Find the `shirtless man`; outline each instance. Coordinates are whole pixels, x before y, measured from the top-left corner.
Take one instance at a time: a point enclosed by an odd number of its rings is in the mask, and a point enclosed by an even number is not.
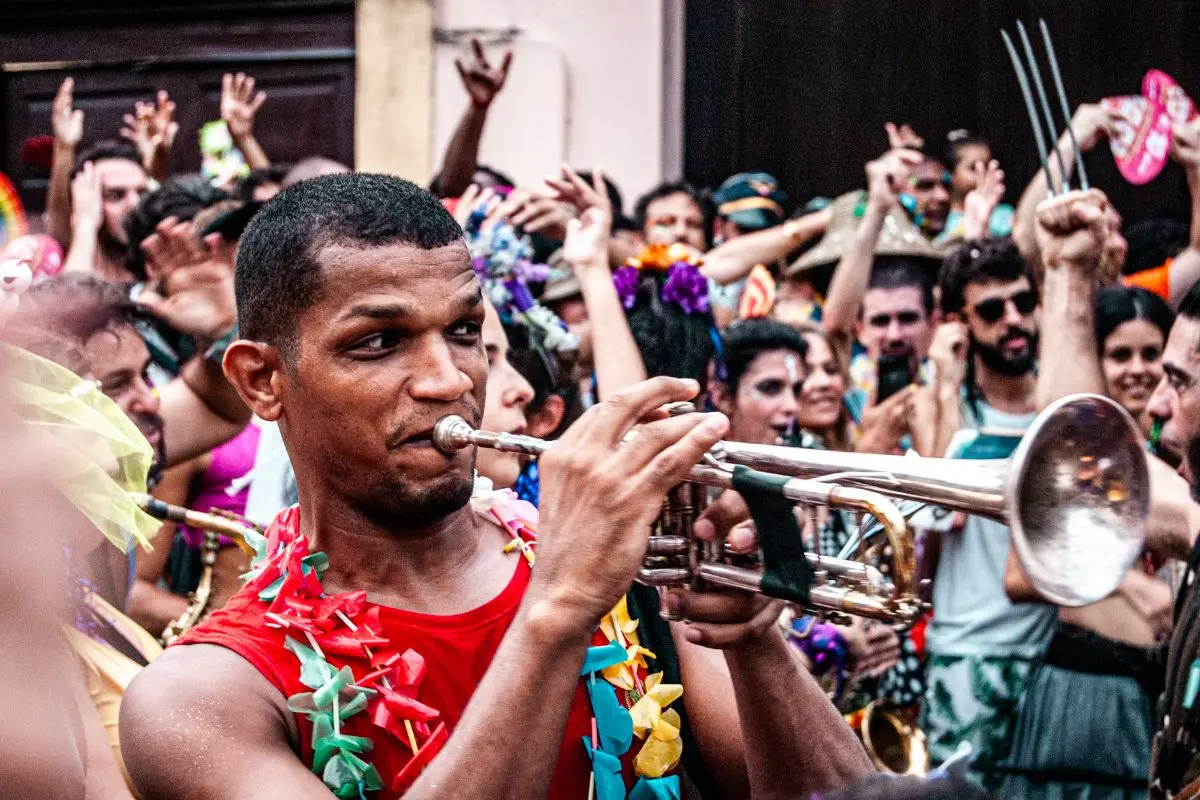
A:
[[[376,653],[415,651],[424,656],[424,678],[412,699],[435,707],[451,732],[418,777],[401,774],[419,735],[423,753],[433,734],[395,735],[377,726],[382,700],[342,723],[341,732],[369,738],[384,797],[587,797],[590,769],[583,745],[591,717],[579,667],[600,623],[628,591],[641,564],[650,528],[666,492],[728,428],[722,415],[657,418],[656,408],[697,394],[696,383],[661,377],[632,387],[588,411],[544,459],[535,570],[510,543],[509,532],[471,509],[473,451],[444,456],[431,445],[432,426],[447,413],[480,420],[489,363],[484,341],[485,304],[457,224],[431,195],[400,179],[360,174],[323,177],[289,188],[261,211],[242,238],[236,281],[241,335],[224,357],[228,376],[259,418],[278,421],[295,470],[301,509],[281,513],[272,530],[297,551],[324,551],[329,565],[318,579],[325,596],[360,589],[379,617],[359,612],[355,628],[383,631]],[[312,643],[298,628],[269,628],[262,586],[254,582],[142,673],[130,688],[122,710],[122,743],[136,787],[146,798],[220,798],[244,796],[323,798],[347,776],[312,773],[314,724],[287,706],[307,702],[290,635]],[[689,621],[678,634],[684,699],[690,746],[718,778],[711,796],[792,796],[845,784],[871,770],[861,747],[776,631],[777,605],[749,595],[675,593],[667,603]],[[366,682],[363,658],[324,653]],[[619,446],[627,431],[646,418],[635,440]],[[640,630],[658,620],[643,615]]]

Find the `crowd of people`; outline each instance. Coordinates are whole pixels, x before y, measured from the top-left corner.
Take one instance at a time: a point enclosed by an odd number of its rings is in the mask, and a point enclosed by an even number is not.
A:
[[[1052,159],[1008,206],[1006,176],[984,136],[955,130],[940,151],[907,125],[882,127],[858,189],[796,204],[769,173],[738,173],[711,190],[665,182],[626,208],[619,188],[600,171],[572,169],[529,187],[478,161],[490,107],[506,82],[512,53],[493,63],[479,44],[458,66],[468,105],[428,189],[317,157],[279,165],[254,137],[271,101],[244,73],[224,77],[218,130],[230,143],[201,176],[165,173],[178,125],[167,93],[134,108],[120,131],[92,130],[66,78],[53,103],[54,160],[40,232],[8,243],[3,254],[5,372],[29,352],[80,379],[63,397],[98,408],[111,400],[149,445],[147,480],[157,500],[238,520],[246,536],[217,536],[176,519],[153,529],[144,546],[116,547],[66,510],[28,520],[58,466],[5,417],[13,454],[4,526],[47,526],[62,534],[61,556],[16,549],[4,572],[14,676],[41,687],[44,703],[11,696],[11,722],[33,715],[12,745],[13,796],[189,798],[238,797],[869,797],[1131,798],[1183,796],[1200,730],[1191,710],[1200,684],[1192,627],[1200,506],[1191,499],[1200,436],[1200,120],[1174,126],[1169,153],[1191,188],[1192,218],[1125,221],[1100,188],[1049,196],[1084,155],[1114,136],[1121,112],[1095,103],[1079,106]],[[719,440],[813,450],[958,459],[1009,455],[1042,409],[1077,393],[1106,395],[1127,412],[1147,442],[1152,494],[1146,550],[1109,596],[1084,607],[1058,607],[1037,593],[1013,555],[1010,528],[989,516],[925,508],[911,519],[924,612],[913,626],[818,612],[759,594],[683,585],[660,590],[635,582],[665,497]],[[741,554],[757,550],[758,532],[737,492],[707,492],[693,535]],[[485,448],[447,453],[434,444],[434,423],[452,413],[485,430],[555,441],[541,459]],[[847,509],[811,505],[793,515],[807,552],[840,558],[865,520]],[[856,725],[864,708],[887,709],[927,748],[928,765],[865,749]],[[661,406],[688,401],[696,411],[664,416]]]

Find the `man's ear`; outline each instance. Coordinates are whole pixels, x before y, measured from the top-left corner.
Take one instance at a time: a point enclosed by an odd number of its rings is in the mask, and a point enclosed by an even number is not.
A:
[[[277,421],[282,413],[283,364],[278,348],[263,343],[246,340],[237,340],[230,345],[224,356],[222,366],[227,379],[234,387],[245,404],[260,418],[267,421]]]

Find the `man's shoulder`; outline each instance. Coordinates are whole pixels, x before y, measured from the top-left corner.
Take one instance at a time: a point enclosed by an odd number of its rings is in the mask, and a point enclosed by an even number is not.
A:
[[[122,701],[119,727],[122,751],[130,776],[144,796],[175,797],[206,797],[228,796],[219,787],[239,785],[240,778],[230,772],[229,759],[248,755],[293,758],[298,735],[282,695],[250,664],[229,649],[209,644],[175,645],[138,674],[128,688]]]

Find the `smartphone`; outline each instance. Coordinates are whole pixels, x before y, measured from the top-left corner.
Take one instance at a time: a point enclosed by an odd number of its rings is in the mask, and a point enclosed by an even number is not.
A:
[[[879,358],[877,368],[877,405],[908,386],[914,381],[912,360],[911,356],[884,355]]]

